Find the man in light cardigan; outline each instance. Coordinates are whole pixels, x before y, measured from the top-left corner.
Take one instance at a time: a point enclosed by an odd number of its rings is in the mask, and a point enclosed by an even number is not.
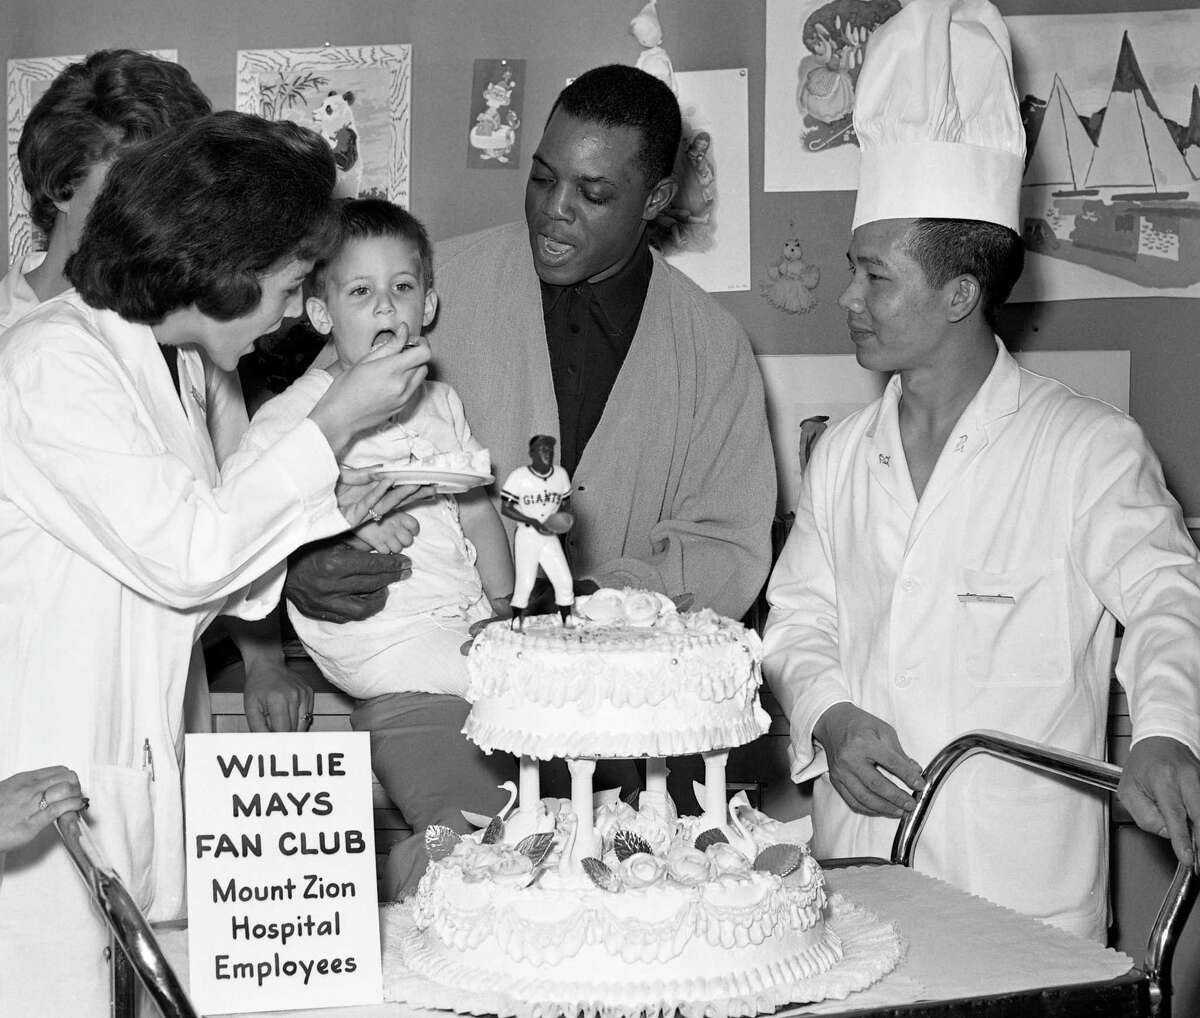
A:
[[[490,450],[496,478],[527,462],[530,435],[557,437],[560,463],[573,478],[571,503],[576,522],[563,541],[579,594],[600,586],[635,587],[694,597],[694,604],[738,619],[748,611],[767,575],[776,483],[761,380],[745,331],[714,299],[649,247],[648,230],[669,208],[677,186],[672,171],[682,135],[676,97],[661,81],[632,67],[616,65],[589,70],[561,92],[536,150],[525,194],[526,224],[514,223],[443,242],[435,253],[435,279],[442,301],[431,339],[435,375],[459,391],[474,435]],[[302,612],[326,618],[378,610],[386,596],[376,588],[393,579],[387,557],[327,546],[293,560],[285,593]],[[682,812],[695,811],[691,778],[701,776],[698,757],[673,761],[670,790]],[[619,764],[605,773],[605,785],[634,786],[638,776]]]
[[[676,97],[658,79],[628,66],[613,65],[586,72],[559,94],[534,157],[525,202],[526,224],[508,224],[439,244],[434,275],[443,301],[431,338],[436,375],[459,391],[474,433],[491,452],[497,478],[525,462],[531,434],[557,436],[561,462],[575,480],[571,497],[576,524],[564,543],[577,583],[694,594],[695,605],[740,618],[755,599],[768,571],[775,477],[761,381],[745,331],[716,301],[648,246],[648,232],[675,195],[674,163],[682,132]],[[305,612],[333,610],[339,573],[386,568],[386,562],[361,563],[346,549],[327,550],[293,563],[286,594]],[[337,604],[347,613],[372,607],[368,592]]]

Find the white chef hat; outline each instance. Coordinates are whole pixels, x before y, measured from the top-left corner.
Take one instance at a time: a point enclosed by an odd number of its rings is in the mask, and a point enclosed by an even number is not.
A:
[[[1019,232],[1019,202],[1026,144],[1012,75],[1009,34],[998,10],[987,0],[912,0],[872,35],[857,83],[853,120],[861,149],[860,180],[852,228],[881,219],[952,218],[996,222]]]

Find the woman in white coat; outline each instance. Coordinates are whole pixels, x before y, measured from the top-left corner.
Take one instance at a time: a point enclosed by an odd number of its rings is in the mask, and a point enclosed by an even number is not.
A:
[[[218,611],[259,617],[275,604],[288,551],[361,522],[382,489],[359,475],[340,485],[337,457],[356,431],[379,422],[406,405],[425,374],[426,351],[390,344],[339,379],[305,422],[231,483],[222,485],[209,433],[201,355],[229,371],[257,338],[300,309],[302,281],[328,243],[335,168],[327,145],[306,129],[225,111],[179,127],[122,154],[110,172],[67,273],[76,290],[39,307],[9,334],[0,355],[0,656],[0,773],[61,763],[76,770],[92,803],[87,816],[101,847],[152,920],[178,917],[184,903],[180,771],[183,694],[192,644]],[[16,1014],[33,1005],[45,1014],[82,1016],[107,1014],[106,935],[61,847],[48,830],[26,847],[9,853],[0,894],[0,1014]]]

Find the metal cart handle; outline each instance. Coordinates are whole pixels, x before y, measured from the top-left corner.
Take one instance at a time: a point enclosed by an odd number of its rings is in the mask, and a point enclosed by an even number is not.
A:
[[[923,772],[927,783],[925,789],[915,794],[916,808],[901,820],[893,842],[890,862],[910,867],[915,847],[936,793],[943,781],[960,762],[978,753],[986,753],[1023,764],[1051,774],[1062,776],[1112,792],[1116,791],[1122,772],[1120,767],[995,731],[974,731],[958,737],[939,751]],[[1168,888],[1148,938],[1143,970],[1149,981],[1151,1014],[1165,1018],[1170,1015],[1170,972],[1177,939],[1185,924],[1200,887],[1200,882],[1190,868],[1180,862]]]
[[[71,812],[57,818],[55,825],[75,867],[104,918],[115,941],[165,1018],[198,1018],[143,915],[116,873],[104,860],[91,838],[90,832],[77,813]],[[133,997],[132,986],[128,986],[122,959],[115,951],[111,960],[114,976],[114,1013],[132,1013]]]

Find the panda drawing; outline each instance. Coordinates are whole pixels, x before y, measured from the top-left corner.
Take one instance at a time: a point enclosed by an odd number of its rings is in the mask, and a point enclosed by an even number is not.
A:
[[[352,91],[341,93],[331,90],[320,105],[311,110],[316,129],[322,134],[333,150],[337,173],[337,180],[334,193],[335,197],[358,197],[362,176],[362,168],[359,151],[358,133],[352,107],[356,97]]]

